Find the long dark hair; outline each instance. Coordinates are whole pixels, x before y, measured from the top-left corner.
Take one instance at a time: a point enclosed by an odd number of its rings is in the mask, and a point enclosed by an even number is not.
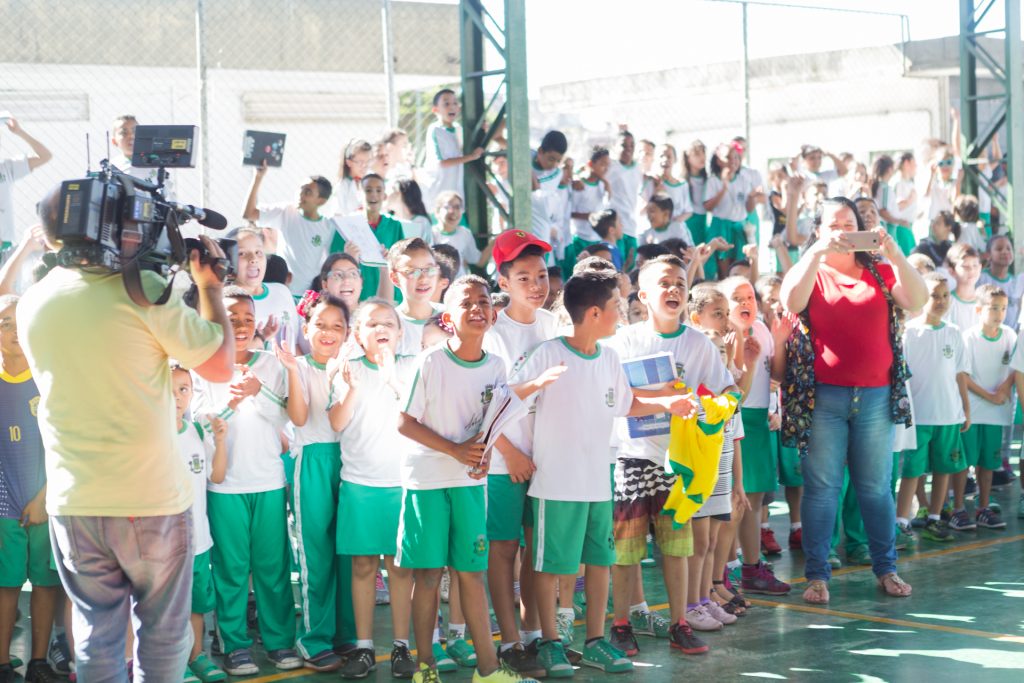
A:
[[[413,216],[424,216],[429,218],[429,214],[425,207],[420,186],[415,180],[407,178],[403,178],[397,181],[397,188],[402,198],[403,202]]]
[[[815,217],[815,230],[805,244],[805,250],[818,240],[824,211],[828,207],[848,208],[855,218],[858,231],[865,231],[865,226],[854,202],[844,196],[836,196],[824,200],[818,205]],[[870,252],[862,251],[853,253],[855,260],[858,265],[866,269],[869,264],[879,261],[879,257]]]
[[[869,180],[872,199],[876,197],[878,192],[879,187],[883,181],[882,177],[895,167],[893,159],[888,155],[881,155],[874,160]]]

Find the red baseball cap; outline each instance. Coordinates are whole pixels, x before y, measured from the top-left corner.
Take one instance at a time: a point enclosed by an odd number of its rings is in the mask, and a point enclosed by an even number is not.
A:
[[[500,234],[495,241],[492,253],[496,266],[500,267],[503,263],[514,260],[527,247],[533,245],[540,247],[545,252],[550,252],[552,249],[551,245],[537,238],[531,232],[515,229],[511,229]]]

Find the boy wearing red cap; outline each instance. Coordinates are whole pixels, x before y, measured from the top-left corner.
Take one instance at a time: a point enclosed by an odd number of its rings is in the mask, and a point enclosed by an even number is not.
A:
[[[528,554],[533,526],[526,503],[526,493],[534,467],[531,459],[533,415],[529,415],[500,437],[494,450],[487,483],[488,507],[487,529],[490,546],[488,577],[492,602],[501,633],[499,657],[519,672],[528,675],[544,675],[544,670],[524,646],[541,637],[533,591],[533,574]],[[553,248],[530,232],[512,229],[503,233],[495,239],[493,254],[498,271],[498,286],[511,297],[509,305],[499,312],[494,325],[485,338],[484,348],[503,359],[509,372],[514,363],[538,344],[557,336],[556,316],[543,308],[549,291],[548,270],[544,257]],[[514,595],[514,565],[524,527],[527,541],[520,576],[521,598],[526,612],[521,631],[516,630]]]

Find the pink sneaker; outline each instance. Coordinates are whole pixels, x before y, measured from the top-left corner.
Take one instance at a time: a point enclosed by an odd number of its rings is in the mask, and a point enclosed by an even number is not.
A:
[[[772,595],[784,595],[789,593],[791,589],[790,585],[777,579],[773,573],[762,561],[755,565],[743,565],[741,585],[743,591],[753,593]]]

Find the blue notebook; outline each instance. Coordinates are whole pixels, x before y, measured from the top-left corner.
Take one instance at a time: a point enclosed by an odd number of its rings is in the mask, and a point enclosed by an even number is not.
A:
[[[677,378],[671,353],[664,352],[655,354],[629,359],[623,362],[623,367],[631,387],[638,388],[657,388]],[[626,418],[630,438],[640,438],[670,434],[670,414],[661,413],[656,415]]]

